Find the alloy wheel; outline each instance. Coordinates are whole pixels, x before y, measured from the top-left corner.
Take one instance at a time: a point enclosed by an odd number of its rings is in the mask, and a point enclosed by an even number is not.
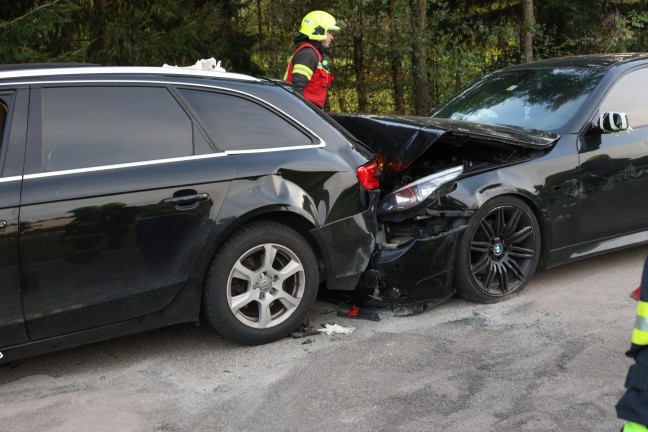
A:
[[[295,311],[299,305],[304,294],[305,284],[305,274],[304,267],[295,253],[288,248],[278,244],[268,243],[259,245],[247,251],[236,262],[229,275],[227,284],[227,300],[231,311],[240,322],[250,327],[263,329],[275,326],[287,320]]]
[[[523,285],[530,275],[534,266],[537,250],[536,240],[537,236],[536,227],[527,213],[518,207],[510,205],[503,205],[494,208],[483,217],[474,231],[470,244],[470,269],[471,275],[478,288],[486,294],[493,296],[502,296],[510,294]]]

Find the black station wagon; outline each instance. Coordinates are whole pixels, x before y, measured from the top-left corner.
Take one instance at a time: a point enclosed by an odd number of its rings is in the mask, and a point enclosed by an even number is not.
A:
[[[353,290],[375,245],[376,179],[374,157],[326,116],[275,83],[238,74],[195,71],[181,68],[24,66],[0,68],[0,355],[4,361],[176,323],[205,320],[224,336],[245,344],[265,343],[283,337],[302,322],[323,280],[328,289]]]

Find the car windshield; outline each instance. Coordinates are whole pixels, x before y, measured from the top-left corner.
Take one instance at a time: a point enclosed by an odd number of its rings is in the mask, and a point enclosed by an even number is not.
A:
[[[587,97],[599,82],[605,72],[600,70],[590,69],[562,68],[558,69],[543,69],[515,70],[499,72],[488,75],[457,96],[432,115],[432,117],[525,127],[546,131],[554,131],[565,125],[580,108]]]

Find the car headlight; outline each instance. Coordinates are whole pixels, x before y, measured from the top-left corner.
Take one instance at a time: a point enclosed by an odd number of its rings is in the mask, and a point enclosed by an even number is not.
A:
[[[424,203],[428,203],[440,197],[442,193],[448,193],[454,182],[463,172],[463,166],[457,166],[422,178],[412,183],[410,183],[386,195],[381,201],[379,209],[379,214],[383,214],[408,210],[418,206]]]

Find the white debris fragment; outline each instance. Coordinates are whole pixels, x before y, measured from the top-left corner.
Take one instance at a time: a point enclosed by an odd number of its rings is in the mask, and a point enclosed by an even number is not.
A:
[[[195,64],[190,66],[182,67],[180,68],[199,70],[203,70],[221,72],[227,72],[221,65],[221,61],[216,61],[214,57],[207,59],[202,59],[198,60]],[[165,63],[162,67],[179,67],[177,66],[172,66]]]
[[[219,60],[218,62],[213,58],[199,60],[193,65],[193,69],[200,70],[208,70],[221,72],[225,72],[225,69],[221,67],[221,63]]]
[[[337,334],[341,334],[350,335],[355,329],[355,327],[346,327],[336,324],[325,324],[325,328],[318,329],[319,332],[323,332],[328,335]]]

